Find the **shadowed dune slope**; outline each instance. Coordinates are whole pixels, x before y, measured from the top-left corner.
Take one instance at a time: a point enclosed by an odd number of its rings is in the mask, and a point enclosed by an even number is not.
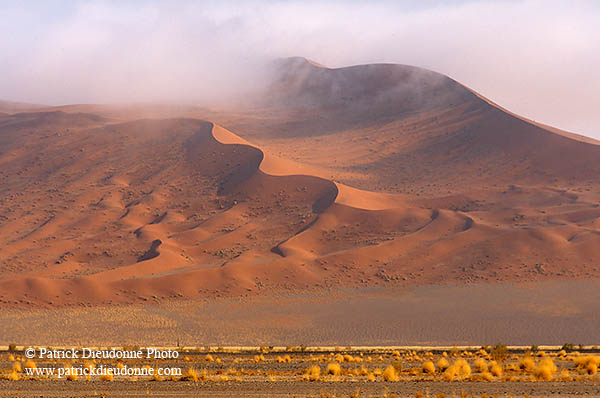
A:
[[[517,117],[499,108],[453,80],[436,73],[402,65],[373,65],[329,69],[299,58],[277,64],[276,77],[261,108],[211,111],[192,107],[73,106],[36,112],[0,114],[0,302],[9,305],[54,305],[88,303],[156,302],[167,299],[250,295],[340,287],[537,280],[600,277],[600,147]],[[218,120],[220,126],[200,119]],[[136,119],[142,113],[150,118]]]

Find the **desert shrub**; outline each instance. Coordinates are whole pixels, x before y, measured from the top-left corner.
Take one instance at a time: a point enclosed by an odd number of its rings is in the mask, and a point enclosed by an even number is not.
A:
[[[492,346],[490,354],[493,359],[497,361],[501,361],[505,360],[508,356],[508,351],[507,346],[501,343],[497,343],[493,348]]]
[[[532,372],[535,368],[535,363],[532,357],[528,356],[521,358],[519,362],[519,368],[524,371],[527,372]]]
[[[442,372],[446,370],[449,366],[448,360],[444,357],[441,357],[437,362],[437,368]]]
[[[535,375],[538,379],[547,381],[551,380],[554,374],[556,373],[557,369],[556,365],[553,362],[551,358],[544,358],[535,369]]]
[[[199,379],[199,375],[196,369],[190,367],[182,376],[180,380],[185,381],[190,381],[197,382]]]
[[[465,378],[470,376],[471,372],[471,368],[467,361],[463,359],[459,359],[455,361],[455,366],[457,366],[458,372],[458,376],[461,378]]]
[[[27,369],[35,369],[37,368],[35,362],[32,360],[27,360],[24,365],[24,368]]]
[[[477,358],[474,362],[474,367],[476,372],[483,373],[488,371],[488,365],[486,360],[482,358]]]
[[[564,381],[570,381],[573,379],[571,379],[569,371],[566,369],[562,369],[560,373],[560,379]]]
[[[10,352],[14,352],[16,351],[16,347],[17,347],[15,343],[10,343],[8,347],[8,349]]]
[[[502,376],[503,372],[503,370],[501,366],[494,361],[492,361],[491,363],[490,361],[489,368],[490,372],[493,376],[500,377]]]
[[[432,361],[427,361],[423,363],[423,372],[426,373],[431,374],[435,374],[436,368],[435,370],[435,366]]]
[[[259,355],[255,355],[254,358],[254,362],[256,362],[256,363],[265,361],[265,358],[263,354]]]
[[[317,365],[314,365],[310,367],[305,371],[305,380],[312,381],[318,381],[320,377],[321,372],[321,368]]]
[[[339,376],[341,373],[341,367],[339,363],[336,362],[332,362],[328,364],[326,368],[326,373],[330,375]]]
[[[600,357],[596,356],[583,356],[575,359],[575,364],[577,369],[585,371],[588,375],[593,375],[597,374],[600,363]]]
[[[389,365],[383,372],[383,377],[385,381],[389,381],[393,382],[399,380],[399,377],[396,372],[395,368],[391,365]]]
[[[443,376],[446,381],[454,381],[454,380],[457,376],[458,373],[457,368],[455,365],[451,365],[445,369]]]

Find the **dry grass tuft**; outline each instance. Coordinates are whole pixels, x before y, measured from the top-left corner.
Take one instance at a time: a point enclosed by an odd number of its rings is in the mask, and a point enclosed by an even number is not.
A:
[[[543,380],[547,381],[551,380],[553,376],[556,372],[557,368],[552,359],[548,357],[544,357],[544,358],[539,364],[536,368],[534,374],[539,380]]]
[[[491,361],[489,365],[489,369],[491,374],[496,377],[501,377],[503,373],[503,370],[501,366],[494,361]]]
[[[444,371],[449,367],[449,363],[448,361],[444,356],[437,361],[437,367],[441,373],[442,372]]]
[[[27,369],[35,369],[37,368],[35,362],[32,360],[27,360],[24,365],[24,368]]]
[[[481,373],[488,372],[488,364],[486,360],[482,358],[477,358],[474,362],[474,367],[476,372]]]
[[[519,368],[524,371],[527,372],[533,372],[535,368],[535,363],[532,357],[528,356],[527,356],[519,360]]]
[[[12,366],[12,370],[15,372],[22,372],[22,367],[20,362],[14,362]]]
[[[429,374],[435,374],[436,370],[435,366],[432,361],[427,361],[423,363],[423,372]]]
[[[326,373],[330,375],[338,376],[341,375],[341,369],[342,371],[340,364],[336,362],[332,362],[328,364],[326,368]]]
[[[598,368],[600,364],[600,357],[596,356],[583,356],[577,357],[574,361],[577,369],[584,371],[589,375],[593,375],[597,374]]]
[[[321,369],[318,365],[313,365],[306,370],[304,375],[304,379],[308,381],[317,381],[320,379]]]
[[[182,375],[181,380],[184,381],[190,381],[197,382],[200,378],[198,372],[195,368],[190,368]]]
[[[385,381],[387,381],[394,382],[399,380],[399,376],[397,375],[396,370],[393,365],[389,365],[383,372],[383,377]]]

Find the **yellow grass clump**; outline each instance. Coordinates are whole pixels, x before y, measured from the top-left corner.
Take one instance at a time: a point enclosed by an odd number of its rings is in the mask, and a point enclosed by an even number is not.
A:
[[[437,361],[437,367],[441,373],[442,372],[445,371],[449,366],[449,365],[448,361],[444,356]]]
[[[389,365],[383,372],[383,377],[385,381],[387,381],[394,382],[399,380],[399,376],[397,375],[396,370],[393,365]]]
[[[191,381],[196,382],[200,379],[198,372],[195,368],[190,367],[182,376],[181,379],[183,381]]]
[[[339,363],[335,362],[332,362],[328,364],[326,368],[326,373],[330,375],[338,376],[341,375],[341,367]]]
[[[457,359],[454,364],[454,366],[456,366],[458,370],[458,376],[461,378],[465,378],[470,376],[471,372],[471,368],[467,361],[463,359]]]
[[[600,364],[600,357],[596,356],[582,356],[578,357],[574,360],[577,369],[584,371],[590,375],[594,375],[598,372],[598,367]]]
[[[443,375],[445,380],[448,381],[453,381],[456,377],[458,372],[456,366],[453,365],[446,368]]]
[[[37,368],[35,362],[32,360],[27,360],[24,365],[24,368],[27,369],[35,369]]]
[[[107,381],[111,382],[114,380],[114,376],[112,372],[108,372],[103,374],[102,374],[100,378],[101,381]]]
[[[544,358],[535,369],[535,375],[538,379],[547,381],[551,380],[553,376],[556,372],[557,368],[552,359],[548,357],[544,357]]]
[[[429,374],[435,374],[435,370],[436,371],[434,363],[431,361],[427,361],[423,363],[423,372]]]
[[[213,362],[214,361],[214,357],[210,354],[207,354],[205,357],[205,361],[209,362]]]
[[[12,366],[12,370],[15,372],[22,372],[22,367],[20,362],[14,362]]]
[[[452,381],[456,378],[463,379],[469,377],[471,374],[471,368],[469,364],[466,360],[462,358],[457,358],[454,363],[445,370],[444,375],[445,380]]]
[[[501,377],[503,373],[503,370],[501,366],[494,361],[491,361],[489,365],[489,369],[491,374],[496,377]]]
[[[559,376],[562,381],[571,381],[572,379],[568,370],[566,369],[562,369],[560,373],[560,376]]]
[[[291,362],[291,358],[290,355],[287,354],[282,357],[283,356],[277,356],[276,361],[278,363],[289,363]]]
[[[519,360],[519,368],[524,371],[527,372],[533,372],[535,368],[535,363],[532,357],[527,356]]]
[[[304,379],[308,381],[317,381],[320,379],[321,369],[318,365],[313,365],[306,370],[304,375]]]
[[[477,358],[474,362],[474,367],[476,372],[483,373],[488,371],[488,364],[486,360],[482,358]]]

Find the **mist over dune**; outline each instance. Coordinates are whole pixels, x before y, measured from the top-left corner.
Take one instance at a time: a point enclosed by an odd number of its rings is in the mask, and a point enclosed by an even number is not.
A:
[[[348,2],[330,0],[325,2],[310,1],[192,2],[165,3],[156,1],[136,2],[94,1],[65,3],[45,2],[25,3],[6,2],[1,5],[0,40],[0,96],[6,100],[47,104],[152,102],[183,104],[221,105],[264,86],[269,62],[276,58],[301,55],[332,67],[386,62],[413,65],[436,71],[457,80],[514,112],[547,124],[599,138],[597,117],[599,83],[594,71],[600,69],[600,47],[596,25],[600,11],[597,3],[592,1],[571,2],[530,0],[504,1]]]

